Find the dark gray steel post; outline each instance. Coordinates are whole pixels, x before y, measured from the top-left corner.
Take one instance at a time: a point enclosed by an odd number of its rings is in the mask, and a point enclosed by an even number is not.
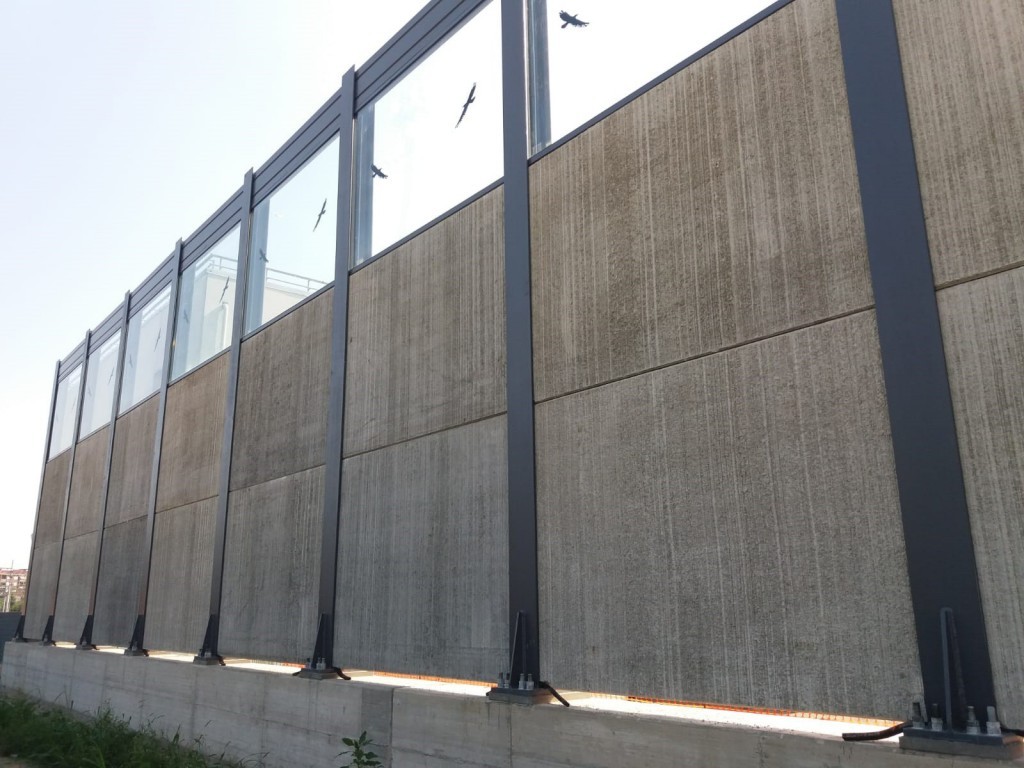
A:
[[[527,134],[528,130],[527,85],[525,69],[524,0],[501,0],[502,29],[505,277],[507,356],[507,419],[509,618],[510,663],[506,673],[511,684],[491,690],[492,699],[513,697],[527,701],[546,701],[551,695],[540,688],[539,637],[533,371],[530,262],[528,165]],[[526,690],[528,678],[538,687]]]
[[[947,724],[962,732],[968,703],[981,713],[995,703],[994,686],[957,437],[896,30],[891,0],[837,0],[836,5],[861,195],[898,484],[919,655],[927,704],[945,700],[946,678],[951,664],[962,672],[964,699],[954,711],[942,714]],[[939,613],[950,607],[955,617],[960,652],[957,659],[944,655]]]
[[[162,376],[158,399],[158,406],[147,511],[147,520],[144,544],[145,560],[137,607],[137,616],[132,635],[124,654],[131,656],[148,655],[144,643],[145,621],[147,609],[150,574],[152,559],[156,506],[166,407],[167,391],[170,378],[174,335],[183,251],[183,242],[178,240],[171,279],[167,321],[164,333],[165,343]]]
[[[87,617],[80,638],[76,647],[81,650],[88,650],[96,648],[92,642],[94,616],[99,580],[99,571],[101,562],[108,501],[115,432],[123,377],[123,370],[127,344],[126,333],[129,315],[131,291],[125,293],[119,326],[117,332],[120,340],[116,365],[114,387],[108,431],[108,441],[101,494],[102,504],[101,519],[99,525],[99,536]]]
[[[46,466],[49,460],[49,455],[52,438],[52,432],[56,402],[56,397],[59,383],[60,361],[55,364],[47,429],[43,452],[43,460],[37,497],[37,512],[34,524],[31,545],[25,595],[18,624],[13,639],[18,642],[25,642],[24,627],[27,610],[38,527],[40,509],[45,478]]]
[[[56,581],[50,610],[41,641],[43,645],[53,645],[52,635],[60,584],[60,573],[63,563],[64,541],[66,533],[66,526],[74,472],[75,458],[80,429],[81,413],[85,395],[89,356],[88,352],[92,333],[88,331],[85,337],[84,346],[85,354],[81,367],[81,374],[77,405],[73,425],[69,461],[69,467],[64,497],[59,554]]]
[[[202,647],[194,658],[194,663],[207,665],[224,663],[219,652],[219,626],[223,581],[223,570],[226,535],[234,425],[237,395],[241,342],[244,330],[247,282],[252,223],[253,173],[251,168],[245,175],[242,193],[242,211],[234,303],[234,312],[229,360],[224,427],[221,456],[211,583],[209,618]]]
[[[333,651],[336,613],[337,556],[341,503],[349,279],[352,243],[353,127],[355,96],[355,70],[351,69],[343,76],[340,102],[338,192],[337,197],[335,275],[332,302],[331,367],[327,421],[324,500],[322,530],[319,594],[319,618],[315,646],[309,663],[300,671],[299,676],[319,679],[345,677],[334,662]]]

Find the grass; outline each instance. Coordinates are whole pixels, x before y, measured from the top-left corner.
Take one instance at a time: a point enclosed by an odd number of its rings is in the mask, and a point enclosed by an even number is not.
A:
[[[162,738],[151,728],[134,729],[125,721],[104,710],[95,718],[80,718],[60,708],[45,708],[24,697],[0,697],[0,756],[13,756],[51,768],[239,768],[241,763],[221,758],[209,758],[199,752],[200,742],[189,745],[182,743],[177,736],[170,740]]]

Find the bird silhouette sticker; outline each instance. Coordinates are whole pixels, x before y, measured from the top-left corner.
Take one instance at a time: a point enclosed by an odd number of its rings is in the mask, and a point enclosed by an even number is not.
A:
[[[265,250],[262,248],[258,248],[259,252],[260,258],[263,262],[268,263],[269,259],[267,258]]]
[[[382,169],[375,165],[371,163],[371,171],[372,177],[387,179],[388,175],[384,173]]]
[[[559,18],[564,22],[560,27],[564,29],[568,26],[578,27],[582,28],[588,26],[590,22],[585,22],[578,19],[578,15],[571,15],[564,11],[559,11]]]
[[[467,99],[463,106],[459,119],[455,127],[458,128],[465,116],[470,105],[476,101],[474,96],[477,85],[475,82],[470,91]]]
[[[327,199],[326,201],[326,197],[323,202],[322,207],[317,217],[313,230],[315,232],[320,222],[321,218],[325,215],[326,211],[326,205]]]
[[[230,278],[228,278],[225,282],[222,292],[219,299],[219,302],[223,302],[229,286]]]
[[[112,368],[109,376],[107,381],[108,385],[112,380],[116,371],[116,367]]]
[[[162,335],[162,329],[158,329],[158,334],[155,341],[153,349],[155,351],[157,348],[160,342]]]

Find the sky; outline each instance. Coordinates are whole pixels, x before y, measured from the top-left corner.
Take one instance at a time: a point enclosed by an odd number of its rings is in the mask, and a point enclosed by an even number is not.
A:
[[[147,3],[136,0],[3,0],[0,4],[0,219],[4,235],[0,255],[0,357],[4,362],[0,383],[0,566],[26,567],[36,509],[54,363],[78,345],[89,327],[98,325],[169,253],[240,187],[246,170],[260,166],[338,89],[344,71],[365,61],[421,8],[426,0],[180,0],[174,3]],[[376,104],[374,162],[389,174],[388,180],[374,179],[374,253],[500,176],[500,38],[497,6],[485,10]],[[555,139],[762,9],[769,0],[680,0],[630,0],[549,0],[547,7],[552,101],[552,135]],[[564,8],[590,26],[564,25],[558,14]],[[454,124],[471,89],[475,99],[463,122]],[[454,168],[444,189],[435,182]]]
[[[346,69],[361,64],[420,9],[426,0],[312,0],[263,2],[259,0],[179,0],[174,3],[147,3],[136,0],[4,0],[0,5],[0,218],[2,229],[0,303],[0,426],[0,566],[26,567],[35,514],[54,365],[113,310],[170,252],[241,186],[246,170],[262,165],[336,90]]]

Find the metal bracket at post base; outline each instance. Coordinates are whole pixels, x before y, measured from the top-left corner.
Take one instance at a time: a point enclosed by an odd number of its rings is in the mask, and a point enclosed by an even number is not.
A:
[[[351,678],[344,673],[342,669],[333,665],[333,638],[332,634],[333,618],[330,614],[325,613],[320,616],[318,623],[317,634],[312,658],[307,659],[306,665],[292,676],[306,679],[319,680],[337,679],[350,680]]]
[[[12,642],[19,643],[26,643],[29,641],[24,637],[25,615],[21,614],[12,639]]]
[[[92,637],[94,617],[91,613],[86,619],[82,634],[76,646],[76,650],[96,650],[97,646],[92,643]]]
[[[124,652],[124,655],[133,657],[140,656],[149,656],[148,651],[144,648],[143,643],[145,623],[145,614],[138,615],[133,629],[133,633],[128,645]]]
[[[933,703],[927,716],[922,702],[913,702],[911,709],[911,725],[903,730],[899,746],[904,749],[964,756],[1004,759],[1014,759],[1024,754],[1024,739],[1013,733],[1004,733],[994,706],[986,706],[986,720],[984,725],[978,720],[974,706],[968,704],[968,694],[965,686],[960,645],[955,616],[952,608],[944,607],[939,612],[943,670],[943,704]]]
[[[54,622],[54,616],[51,614],[47,619],[41,640],[39,642],[40,645],[45,646],[54,646],[55,644],[52,638]]]
[[[224,666],[224,660],[217,651],[219,620],[219,616],[214,614],[209,617],[203,644],[198,654],[193,659],[194,664],[206,666]]]
[[[534,680],[533,672],[524,671],[525,646],[527,641],[526,622],[526,614],[521,610],[517,614],[513,637],[508,671],[499,672],[497,686],[490,689],[486,695],[489,700],[526,706],[549,703],[555,698],[566,707],[570,703],[562,697],[546,682]],[[517,683],[513,684],[516,675],[518,675]]]

